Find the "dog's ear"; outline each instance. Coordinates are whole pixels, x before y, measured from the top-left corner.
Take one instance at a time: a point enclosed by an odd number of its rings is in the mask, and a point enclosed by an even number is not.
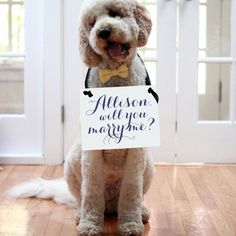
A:
[[[150,18],[149,13],[145,7],[138,2],[136,0],[136,9],[135,14],[136,20],[139,26],[139,33],[137,46],[140,47],[146,45],[149,36],[151,31],[152,26],[152,22]]]
[[[85,30],[83,26],[80,26],[79,33],[79,44],[80,52],[82,59],[87,66],[90,67],[97,67],[99,64],[101,60],[100,56],[96,54],[92,48],[89,43],[88,36],[86,35]]]

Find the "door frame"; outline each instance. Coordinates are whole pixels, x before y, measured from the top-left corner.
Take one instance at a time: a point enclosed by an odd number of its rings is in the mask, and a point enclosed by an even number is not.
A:
[[[150,148],[150,152],[152,157],[155,163],[174,163],[176,158],[176,149],[175,145],[176,129],[175,124],[176,126],[176,43],[177,23],[176,25],[177,13],[176,8],[178,3],[174,0],[175,1],[157,1],[157,20],[158,24],[157,29],[157,89],[160,99],[159,103],[160,125],[160,146],[156,148]]]
[[[49,0],[51,1],[44,0],[44,71],[44,138],[43,136],[44,143],[43,150],[44,164],[53,165],[62,164],[64,157],[64,136],[63,115],[64,93],[63,89],[64,79],[64,0]]]

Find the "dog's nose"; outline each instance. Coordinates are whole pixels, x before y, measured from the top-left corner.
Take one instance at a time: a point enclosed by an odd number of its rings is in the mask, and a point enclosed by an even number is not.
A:
[[[110,29],[106,28],[102,28],[99,33],[98,36],[103,39],[105,40],[108,39],[111,33]]]

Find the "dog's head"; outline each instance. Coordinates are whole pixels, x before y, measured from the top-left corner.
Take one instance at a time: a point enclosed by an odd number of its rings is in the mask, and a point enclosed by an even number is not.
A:
[[[143,6],[135,0],[84,0],[85,2],[82,11],[80,26],[80,49],[81,55],[85,63],[90,67],[96,67],[102,62],[110,61],[113,62],[125,62],[134,55],[136,48],[144,46],[147,42],[152,26],[151,20],[145,7]]]

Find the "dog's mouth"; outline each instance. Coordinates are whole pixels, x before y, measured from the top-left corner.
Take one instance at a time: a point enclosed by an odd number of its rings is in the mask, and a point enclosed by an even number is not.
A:
[[[122,57],[126,57],[129,53],[129,49],[131,48],[129,43],[123,43],[113,42],[109,42],[108,44],[107,51],[111,58],[112,57],[114,59],[118,59]]]

